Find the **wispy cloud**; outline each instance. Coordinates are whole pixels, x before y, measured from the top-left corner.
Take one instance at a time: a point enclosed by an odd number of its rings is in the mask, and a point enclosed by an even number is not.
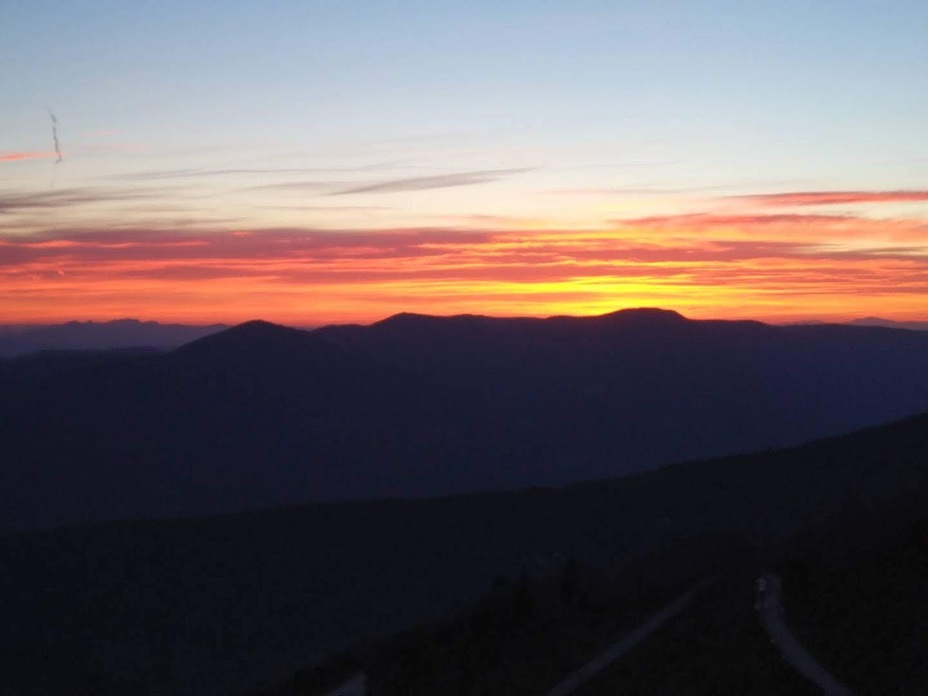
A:
[[[149,199],[163,199],[166,193],[163,189],[155,191],[132,190],[108,188],[82,187],[35,193],[0,191],[0,214],[29,210],[53,209],[93,203],[142,200]]]
[[[747,239],[752,240],[789,241],[810,245],[818,243],[835,242],[847,243],[852,240],[862,248],[915,246],[928,247],[928,221],[915,218],[889,218],[875,219],[849,214],[801,214],[797,213],[769,214],[737,214],[695,213],[690,214],[659,216],[613,220],[614,224],[622,228],[640,230],[642,235],[657,238],[680,239],[732,240]]]
[[[820,229],[826,225],[833,226],[837,224],[860,221],[859,217],[851,215],[801,214],[786,213],[778,214],[735,214],[713,213],[686,213],[675,215],[663,215],[632,218],[624,218],[612,220],[613,225],[686,230],[701,233],[709,230],[721,228],[742,229],[752,229],[760,227],[782,227],[799,231],[808,226],[814,226]]]
[[[219,177],[243,175],[258,175],[313,174],[352,173],[396,168],[398,164],[391,162],[380,162],[367,165],[348,167],[240,167],[228,168],[189,168],[130,172],[118,175],[106,175],[100,178],[138,181]]]
[[[342,181],[335,182],[331,181],[289,181],[256,185],[248,187],[244,190],[256,191],[313,192],[319,193],[330,192],[334,189],[338,189],[346,184]]]
[[[40,159],[55,158],[58,156],[56,152],[26,151],[18,151],[14,152],[0,152],[0,162],[6,162],[27,160]]]
[[[928,243],[921,245],[886,245],[882,246],[851,241],[849,242],[829,242],[808,245],[799,251],[806,254],[839,255],[899,257],[910,257],[928,260]]]
[[[320,205],[265,205],[267,206],[258,206],[263,209],[279,211],[283,210],[290,211],[315,212],[329,213],[338,212],[361,212],[366,213],[396,210],[389,206],[342,206],[334,205],[330,206]]]
[[[394,193],[415,191],[489,183],[518,174],[528,172],[532,168],[518,168],[474,171],[419,177],[396,179],[346,188],[329,195],[343,195],[369,193]]]
[[[539,192],[540,195],[587,196],[652,196],[656,197],[686,195],[697,193],[702,193],[720,190],[722,186],[707,186],[703,187],[681,188],[650,188],[646,187],[612,188],[605,187],[597,188],[551,189]]]
[[[773,207],[816,206],[846,204],[890,203],[928,201],[928,190],[907,190],[873,191],[853,190],[855,191],[800,191],[737,196],[732,198],[748,203]]]

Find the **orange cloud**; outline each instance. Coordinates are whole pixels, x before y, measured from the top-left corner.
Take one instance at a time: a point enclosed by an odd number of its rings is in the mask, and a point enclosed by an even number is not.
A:
[[[409,229],[334,231],[307,229],[174,230],[125,229],[90,232],[59,231],[27,236],[0,236],[0,321],[13,323],[127,316],[196,322],[235,321],[258,317],[295,324],[375,320],[401,310],[444,314],[464,312],[504,315],[592,314],[630,306],[666,306],[700,317],[838,318],[869,314],[912,319],[925,318],[928,289],[928,226],[920,220],[872,220],[850,216],[796,215],[683,215],[618,221],[601,230]]]
[[[737,214],[697,213],[693,214],[648,217],[613,221],[618,225],[644,229],[648,235],[678,235],[706,239],[727,240],[740,239],[775,241],[791,241],[804,244],[813,244],[827,242],[846,242],[851,239],[876,241],[881,240],[888,245],[916,242],[925,247],[928,243],[928,221],[910,218],[871,219],[847,214],[837,215],[811,214],[767,214],[759,213]]]

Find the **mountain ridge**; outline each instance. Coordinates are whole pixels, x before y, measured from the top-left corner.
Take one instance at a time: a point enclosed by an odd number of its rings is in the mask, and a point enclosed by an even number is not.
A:
[[[21,326],[9,331],[0,332],[0,358],[18,356],[42,350],[98,350],[139,347],[170,349],[201,337],[228,328],[228,324],[190,325],[123,318],[109,321],[75,321],[43,326]]]
[[[590,318],[500,319],[486,317],[424,318],[407,315],[369,326],[341,325],[306,331],[260,321],[248,322],[166,352],[35,357],[29,371],[9,359],[0,362],[0,418],[10,426],[0,430],[0,450],[11,453],[0,475],[0,524],[11,530],[120,517],[205,514],[304,501],[395,496],[416,497],[606,478],[683,461],[791,445],[928,410],[928,333],[851,326],[781,327],[757,323],[688,320],[671,311],[636,310]]]

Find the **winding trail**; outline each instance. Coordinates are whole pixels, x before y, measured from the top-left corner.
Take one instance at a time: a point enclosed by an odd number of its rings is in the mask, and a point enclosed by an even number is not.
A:
[[[613,645],[545,693],[544,696],[566,696],[599,674],[613,662],[649,637],[671,619],[678,615],[691,601],[695,594],[710,584],[711,580],[707,579],[701,582],[654,614],[646,621],[634,629]]]
[[[828,696],[852,696],[852,692],[842,684],[803,647],[791,632],[783,620],[782,581],[778,576],[767,572],[757,580],[757,602],[756,607],[760,615],[763,626],[783,657],[794,669],[813,682]]]

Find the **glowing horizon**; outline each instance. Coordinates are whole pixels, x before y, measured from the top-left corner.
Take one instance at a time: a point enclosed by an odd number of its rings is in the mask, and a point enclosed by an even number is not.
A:
[[[893,220],[829,214],[702,214],[615,220],[607,230],[425,228],[335,231],[306,229],[224,230],[123,229],[34,232],[0,239],[0,280],[6,291],[0,301],[1,323],[34,323],[131,317],[157,320],[232,323],[254,318],[301,324],[368,322],[402,311],[436,314],[474,313],[501,316],[587,315],[640,306],[663,306],[697,318],[751,318],[763,320],[843,320],[863,315],[902,320],[924,320],[928,277],[923,221],[900,218]]]

